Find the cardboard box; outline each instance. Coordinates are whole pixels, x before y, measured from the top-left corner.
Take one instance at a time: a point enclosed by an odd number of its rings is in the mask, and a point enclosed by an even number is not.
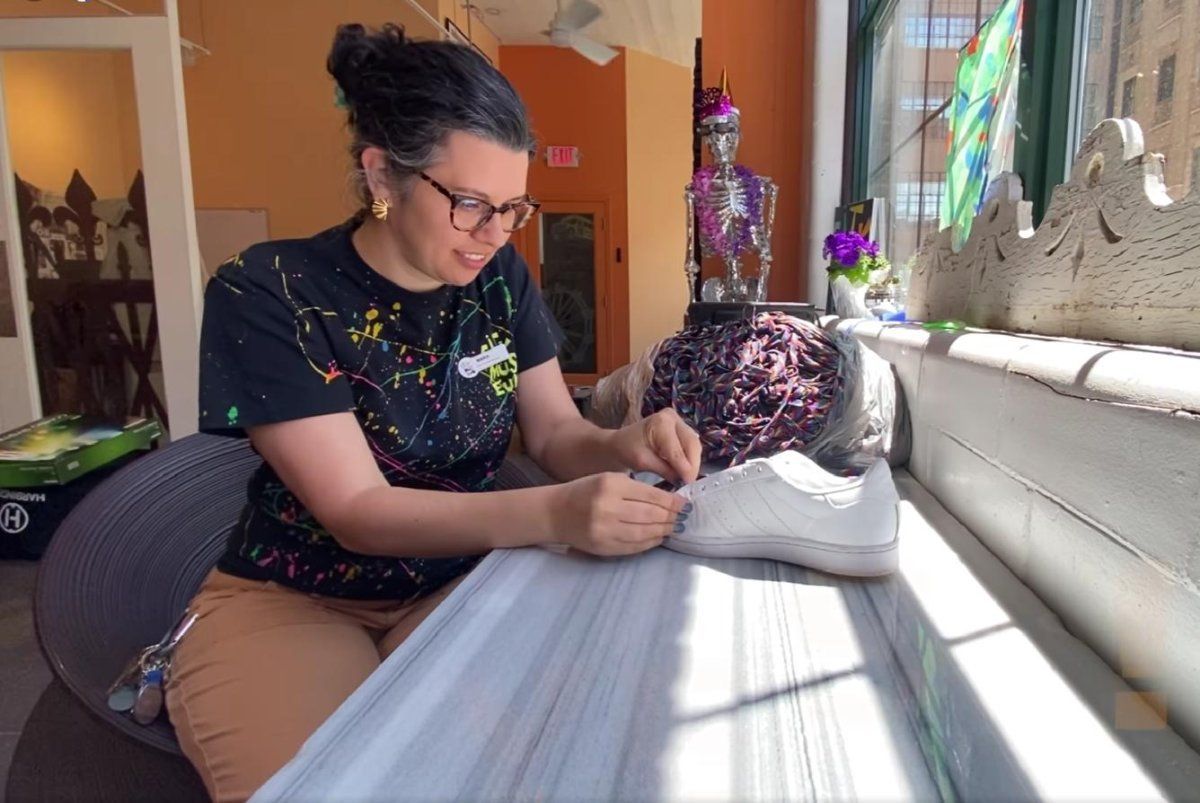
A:
[[[130,418],[122,424],[76,414],[56,414],[0,435],[0,488],[23,488],[65,484],[78,477],[137,450],[146,449],[164,433],[157,419]]]

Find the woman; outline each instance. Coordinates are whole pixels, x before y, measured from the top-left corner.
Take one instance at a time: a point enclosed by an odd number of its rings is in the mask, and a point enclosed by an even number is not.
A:
[[[372,33],[356,25],[340,27],[327,63],[349,112],[353,156],[366,213],[308,240],[268,242],[251,248],[223,265],[206,291],[201,360],[201,430],[247,436],[265,461],[249,485],[247,506],[222,558],[192,602],[199,619],[176,651],[166,701],[182,747],[216,800],[244,799],[266,780],[491,549],[559,542],[596,555],[629,555],[656,547],[686,514],[681,497],[630,479],[624,470],[649,470],[684,482],[696,479],[700,458],[699,438],[669,410],[622,430],[601,430],[579,417],[556,363],[556,326],[508,236],[537,210],[525,187],[534,145],[522,103],[506,80],[469,48],[442,42],[407,42],[398,27]],[[527,453],[563,484],[503,492],[489,491],[510,440],[515,414]]]

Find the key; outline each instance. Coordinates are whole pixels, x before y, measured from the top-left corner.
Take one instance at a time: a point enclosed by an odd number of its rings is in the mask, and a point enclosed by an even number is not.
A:
[[[136,692],[131,712],[134,720],[142,725],[148,725],[156,720],[163,707],[162,670],[158,665],[147,671]]]
[[[144,665],[150,657],[153,647],[147,647],[142,650],[129,662],[107,690],[108,705],[112,710],[123,713],[127,712],[132,708],[134,695],[144,672]]]
[[[129,713],[133,708],[136,697],[136,688],[130,684],[122,684],[110,690],[107,699],[107,704],[110,709],[118,713]]]

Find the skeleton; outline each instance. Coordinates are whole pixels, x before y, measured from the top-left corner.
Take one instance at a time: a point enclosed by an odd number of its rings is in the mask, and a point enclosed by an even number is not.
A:
[[[729,99],[727,78],[723,73],[721,89],[705,90],[705,103],[699,111],[699,130],[711,155],[715,172],[706,192],[697,188],[695,178],[684,190],[687,218],[687,255],[685,267],[690,300],[701,269],[694,249],[696,210],[709,210],[714,213],[724,235],[725,248],[721,248],[701,230],[701,255],[722,257],[726,270],[724,278],[711,277],[702,284],[701,297],[702,301],[765,301],[772,259],[771,242],[778,187],[769,177],[756,175],[734,163],[740,138],[740,114]],[[746,278],[742,276],[740,254],[736,246],[736,235],[745,222],[749,222],[750,236],[744,248],[759,255],[760,269],[757,276]],[[762,199],[757,209],[752,207],[752,193]]]

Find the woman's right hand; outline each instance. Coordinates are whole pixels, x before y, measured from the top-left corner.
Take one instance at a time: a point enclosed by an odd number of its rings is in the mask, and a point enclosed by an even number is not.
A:
[[[631,555],[659,546],[685,516],[686,499],[678,495],[635,480],[621,473],[609,472],[588,476],[557,486],[558,493],[553,496],[551,515],[555,541],[594,555],[605,556]]]

